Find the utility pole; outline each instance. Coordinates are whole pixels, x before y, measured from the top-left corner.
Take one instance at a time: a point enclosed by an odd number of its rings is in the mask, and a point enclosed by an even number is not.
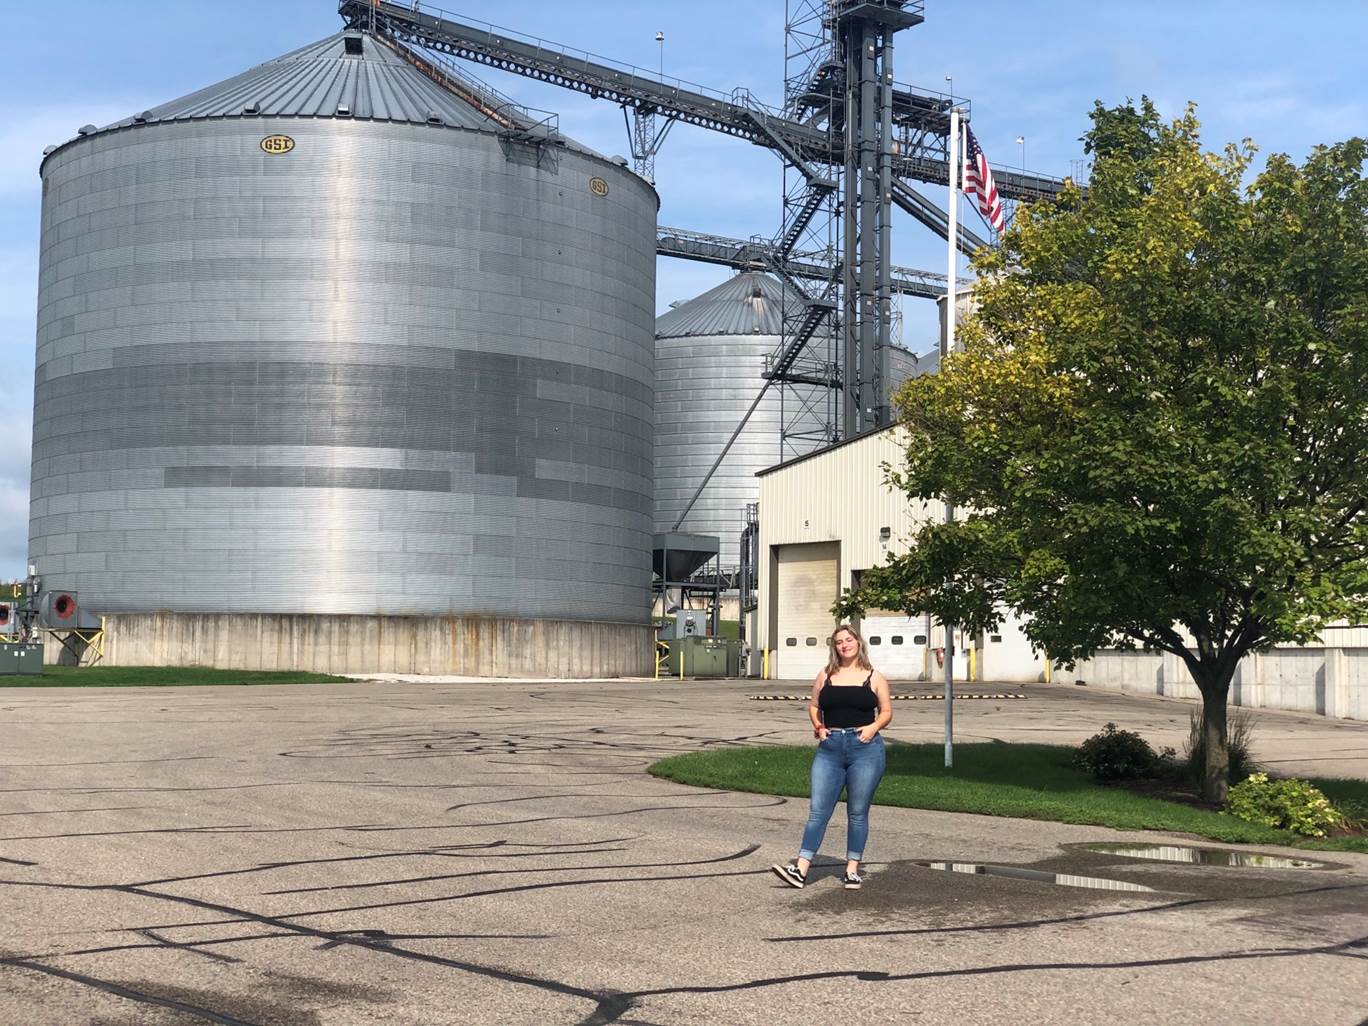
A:
[[[956,238],[958,199],[960,188],[960,111],[953,107],[950,114],[950,132],[948,142],[948,160],[949,182],[947,207],[949,227],[948,238],[948,273],[945,318],[940,368],[942,373],[955,346],[956,308],[956,289],[958,254]],[[944,764],[947,769],[953,767],[954,624],[944,623]],[[944,502],[944,519],[947,524],[953,522],[955,515],[953,506],[947,498]]]

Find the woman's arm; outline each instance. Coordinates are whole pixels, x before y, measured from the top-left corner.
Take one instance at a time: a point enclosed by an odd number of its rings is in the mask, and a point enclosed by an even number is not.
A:
[[[890,723],[893,717],[889,684],[884,675],[877,671],[873,671],[871,677],[871,686],[876,696],[878,704],[876,719],[872,723],[860,729],[859,737],[862,742],[869,742],[885,727]]]
[[[822,722],[822,716],[819,701],[819,696],[825,677],[825,671],[820,671],[814,679],[808,712],[814,735],[819,741],[825,739],[829,732]]]

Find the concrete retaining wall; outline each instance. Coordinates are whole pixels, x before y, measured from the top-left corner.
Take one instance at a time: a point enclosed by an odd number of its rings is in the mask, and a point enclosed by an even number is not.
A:
[[[237,669],[292,670],[337,673],[385,672],[506,677],[556,677],[573,678],[647,676],[653,672],[653,631],[650,625],[471,616],[419,617],[155,613],[106,616],[105,665],[193,665]],[[61,648],[49,645],[51,662],[56,662]]]
[[[1368,720],[1368,647],[1284,647],[1246,657],[1237,668],[1229,696],[1231,706],[1278,709],[1343,718]],[[1072,673],[1060,672],[1055,678],[1064,684],[1083,679],[1089,686],[1197,700],[1201,697],[1184,663],[1174,655],[1107,650],[1082,663]]]

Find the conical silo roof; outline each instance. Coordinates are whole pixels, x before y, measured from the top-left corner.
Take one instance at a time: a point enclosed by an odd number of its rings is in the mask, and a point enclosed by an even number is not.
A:
[[[261,117],[308,117],[382,121],[490,131],[526,131],[596,156],[595,152],[562,136],[544,124],[542,112],[529,112],[487,85],[451,67],[436,67],[415,51],[407,50],[369,33],[348,29],[258,65],[228,79],[100,128],[89,126],[81,131],[81,138],[147,124]]]
[[[679,305],[657,318],[656,333],[658,338],[731,335],[780,335],[782,331],[783,304],[787,303],[790,315],[802,304],[803,299],[777,279],[765,273],[746,271],[693,299]]]

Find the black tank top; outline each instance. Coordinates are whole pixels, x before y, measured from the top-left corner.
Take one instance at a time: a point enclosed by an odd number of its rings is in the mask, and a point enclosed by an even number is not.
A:
[[[872,672],[861,685],[836,685],[831,683],[830,673],[818,694],[818,703],[824,725],[830,728],[846,727],[844,728],[860,727],[873,723],[876,718],[878,705],[877,697],[871,686]]]

